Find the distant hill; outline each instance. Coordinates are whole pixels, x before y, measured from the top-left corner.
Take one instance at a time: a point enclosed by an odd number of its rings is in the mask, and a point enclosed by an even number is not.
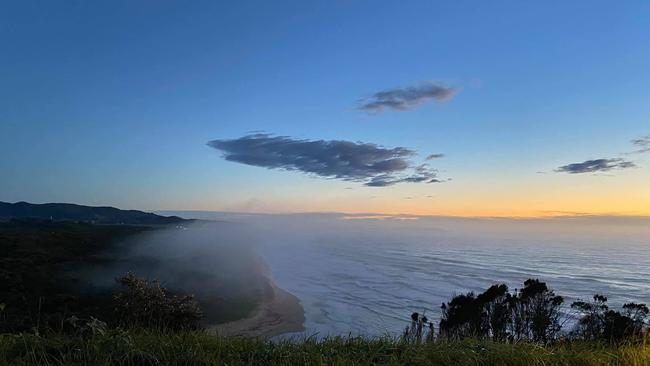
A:
[[[192,221],[175,216],[163,216],[141,211],[133,210],[122,210],[112,207],[95,207],[64,203],[33,204],[25,202],[10,203],[4,202],[0,202],[0,220],[19,219],[39,219],[61,221],[78,221],[89,222],[99,224],[119,224],[142,225],[174,224]]]

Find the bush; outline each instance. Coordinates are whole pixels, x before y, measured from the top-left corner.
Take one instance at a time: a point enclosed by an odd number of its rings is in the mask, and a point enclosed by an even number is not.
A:
[[[607,297],[597,294],[593,296],[593,302],[577,301],[572,303],[571,307],[581,312],[582,316],[577,323],[574,333],[580,338],[587,340],[603,340],[611,342],[618,342],[633,338],[637,338],[641,337],[649,310],[645,304],[627,303],[623,305],[623,313],[610,309],[607,303]]]
[[[510,313],[511,297],[505,284],[492,286],[484,292],[476,296],[472,292],[454,297],[451,301],[442,305],[442,317],[440,321],[440,334],[446,338],[457,339],[471,337],[485,338],[490,336],[495,340],[504,340],[507,335],[507,326],[512,318]]]
[[[124,289],[114,294],[113,299],[115,315],[116,320],[119,325],[126,328],[136,327],[181,330],[188,330],[199,329],[202,312],[192,295],[173,295],[157,281],[149,281],[137,277],[130,273],[116,280]]]
[[[616,343],[632,341],[637,342],[642,339],[646,333],[650,333],[647,322],[650,314],[650,309],[644,304],[630,302],[623,305],[621,312],[610,309],[607,304],[607,297],[597,294],[593,296],[593,302],[576,301],[571,304],[571,308],[576,310],[580,313],[574,330],[570,333],[562,332],[562,324],[570,318],[562,309],[564,299],[553,292],[545,283],[535,279],[528,279],[521,290],[509,293],[506,284],[494,285],[478,296],[472,292],[456,296],[446,303],[442,304],[442,316],[440,320],[439,333],[441,338],[454,340],[466,338],[491,338],[495,341],[530,341],[547,344],[562,339],[601,341]]]
[[[545,283],[535,279],[530,279],[524,282],[524,288],[511,294],[505,284],[493,285],[484,292],[478,295],[471,292],[463,295],[456,296],[447,303],[442,304],[442,316],[440,322],[440,335],[445,338],[458,339],[471,337],[484,338],[490,337],[497,341],[503,341],[507,339],[518,340],[530,340],[542,343],[546,343],[556,339],[561,328],[559,319],[561,315],[560,308],[563,302],[563,297],[555,295],[553,291],[548,288]]]
[[[529,279],[524,282],[524,287],[517,293],[512,298],[513,319],[512,324],[514,325],[512,334],[516,340],[527,339],[544,343],[555,340],[561,331],[560,317],[562,313],[560,310],[564,300],[562,296],[557,296],[545,283],[535,279]]]

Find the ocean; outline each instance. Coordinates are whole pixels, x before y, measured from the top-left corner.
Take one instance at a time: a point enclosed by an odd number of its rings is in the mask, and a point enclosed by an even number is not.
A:
[[[331,214],[306,214],[302,215],[222,215],[220,219],[249,225],[256,238],[254,248],[268,265],[271,277],[278,286],[297,296],[304,307],[306,318],[304,335],[397,335],[408,325],[411,312],[424,313],[437,324],[440,314],[440,305],[455,295],[471,291],[481,292],[494,283],[506,283],[510,289],[520,288],[527,278],[536,278],[547,283],[557,294],[565,297],[565,309],[568,313],[570,302],[579,299],[588,300],[596,293],[608,295],[610,306],[616,308],[629,301],[650,303],[650,228],[648,219],[594,218],[565,218],[541,220],[481,219],[462,219],[438,217],[372,217]]]

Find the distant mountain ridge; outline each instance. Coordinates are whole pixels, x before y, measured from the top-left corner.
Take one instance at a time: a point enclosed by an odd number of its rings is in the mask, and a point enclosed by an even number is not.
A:
[[[56,203],[34,204],[23,202],[10,203],[4,202],[0,202],[0,220],[17,219],[39,219],[61,221],[81,221],[102,224],[156,225],[185,223],[193,220],[187,220],[177,216],[163,216],[151,213],[135,210],[122,210],[112,207],[98,207],[88,206],[66,203]]]

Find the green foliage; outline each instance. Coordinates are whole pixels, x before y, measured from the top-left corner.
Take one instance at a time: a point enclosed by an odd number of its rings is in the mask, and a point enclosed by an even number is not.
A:
[[[184,329],[199,329],[202,315],[201,311],[193,296],[172,294],[157,281],[149,281],[137,277],[131,273],[116,280],[122,285],[123,290],[113,295],[113,301],[117,323],[126,328],[139,327],[179,330]]]
[[[514,325],[512,335],[517,340],[528,339],[537,342],[547,342],[554,341],[557,337],[561,329],[560,319],[561,315],[561,306],[564,301],[563,297],[555,294],[545,283],[535,279],[529,279],[524,282],[524,286],[519,292],[514,294],[511,299],[511,307],[513,310],[513,317],[512,324]]]
[[[76,289],[78,285],[77,279],[69,275],[71,269],[99,263],[103,260],[98,254],[111,248],[114,242],[123,238],[150,229],[145,227],[127,226],[93,225],[80,223],[25,220],[13,220],[9,222],[0,222],[0,300],[4,305],[0,315],[0,332],[30,331],[35,328],[60,330],[66,318],[74,314],[81,317],[95,316],[104,317],[106,300],[110,300],[110,294],[91,296],[82,296]]]
[[[572,303],[571,307],[581,312],[582,316],[579,321],[575,332],[578,337],[587,340],[601,340],[613,342],[641,336],[644,330],[645,321],[650,311],[645,304],[629,303],[623,304],[623,313],[610,309],[607,303],[607,297],[599,294],[593,295],[593,302],[576,301]]]
[[[30,335],[0,335],[0,365],[216,365],[457,365],[546,365],[582,365],[586,366],[623,365],[650,365],[650,344],[646,342],[616,346],[594,342],[574,342],[543,346],[527,343],[506,343],[469,339],[451,342],[407,343],[388,338],[337,337],[320,340],[309,338],[301,340],[270,342],[252,338],[232,338],[214,337],[202,332],[134,330],[130,331],[111,330],[104,333],[83,337],[73,337],[62,335],[52,335],[45,337]]]
[[[553,291],[548,288],[545,283],[535,279],[526,280],[522,289],[513,293],[508,293],[508,288],[505,284],[493,285],[484,292],[478,295],[471,292],[463,295],[454,296],[449,303],[442,303],[442,317],[440,321],[440,336],[450,339],[458,339],[470,337],[486,338],[490,337],[496,340],[528,340],[545,343],[556,339],[561,328],[559,320],[563,297],[555,295]]]
[[[455,340],[465,338],[490,338],[496,341],[530,341],[538,343],[556,342],[560,337],[593,341],[624,342],[640,338],[649,331],[646,321],[650,312],[646,304],[628,303],[623,305],[622,312],[611,310],[607,304],[607,297],[599,294],[594,295],[593,302],[576,301],[571,304],[571,308],[578,311],[576,328],[572,331],[561,328],[570,318],[562,308],[564,301],[563,297],[556,295],[545,283],[535,279],[528,279],[521,290],[510,293],[506,285],[493,285],[478,296],[473,293],[461,294],[442,304],[442,316],[440,320],[440,338]]]

